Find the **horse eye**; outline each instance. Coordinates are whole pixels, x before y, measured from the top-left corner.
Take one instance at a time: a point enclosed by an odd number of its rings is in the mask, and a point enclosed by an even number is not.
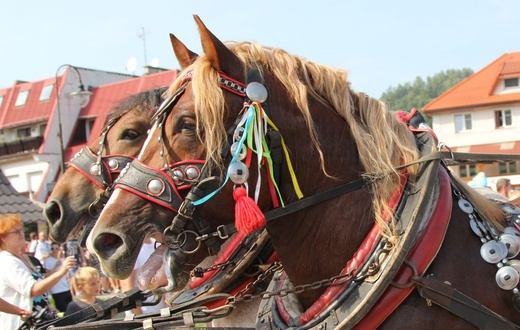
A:
[[[196,130],[196,124],[190,121],[183,121],[181,125],[181,129],[185,130],[184,129],[192,131]]]
[[[129,129],[122,132],[121,139],[128,140],[133,140],[137,138],[141,135],[140,133],[134,130]]]

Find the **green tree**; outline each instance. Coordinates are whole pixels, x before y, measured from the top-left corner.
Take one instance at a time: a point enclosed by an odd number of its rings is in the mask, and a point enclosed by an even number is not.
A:
[[[427,77],[425,82],[421,77],[417,77],[413,83],[409,82],[402,85],[400,84],[396,87],[390,87],[382,95],[380,99],[388,104],[389,109],[394,111],[401,110],[408,111],[414,107],[420,110],[429,102],[472,74],[473,70],[466,68],[459,70],[451,69],[436,74],[432,77]]]

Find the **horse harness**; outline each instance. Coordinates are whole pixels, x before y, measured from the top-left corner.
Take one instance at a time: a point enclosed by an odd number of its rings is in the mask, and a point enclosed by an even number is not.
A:
[[[359,322],[363,325],[364,316],[368,314],[379,298],[395,295],[395,293],[387,293],[389,284],[398,271],[405,272],[406,267],[413,272],[407,276],[419,289],[419,291],[431,301],[440,292],[430,289],[435,286],[445,288],[433,279],[420,276],[434,259],[443,239],[443,235],[437,237],[438,244],[434,248],[419,252],[414,251],[417,261],[424,260],[424,253],[430,256],[418,268],[413,264],[407,265],[406,259],[414,259],[414,254],[408,255],[417,243],[415,238],[425,234],[429,228],[441,228],[441,232],[446,232],[451,206],[441,211],[435,209],[431,203],[424,203],[425,200],[435,200],[434,195],[441,196],[448,205],[451,201],[449,190],[451,185],[460,198],[459,206],[465,204],[462,193],[450,181],[447,173],[443,168],[439,169],[439,160],[444,159],[446,154],[438,152],[433,155],[427,155],[417,162],[423,162],[429,175],[423,177],[426,182],[433,182],[437,174],[441,183],[433,189],[423,189],[420,194],[409,194],[411,188],[410,183],[402,184],[404,193],[401,198],[400,204],[395,206],[403,234],[398,246],[392,247],[378,235],[375,228],[367,238],[371,249],[364,251],[358,251],[357,256],[344,270],[344,279],[337,281],[342,284],[343,290],[336,289],[334,295],[338,298],[333,303],[325,298],[310,310],[296,318],[286,310],[276,316],[275,309],[284,310],[284,307],[274,307],[283,305],[282,298],[273,296],[264,303],[258,325],[260,327],[272,326],[279,327],[293,326],[304,329],[321,324],[329,324],[333,326],[352,327]],[[206,186],[217,178],[201,179],[202,175],[191,188],[184,201],[177,201],[179,207],[174,209],[179,212],[165,232],[164,237],[170,236],[169,247],[173,250],[179,249],[178,244],[186,223],[194,220],[195,202],[207,195]],[[320,202],[363,187],[368,183],[363,178],[331,190],[270,211],[265,214],[267,222]],[[234,231],[233,226],[222,226],[211,233],[208,226],[195,225],[199,231],[198,239],[227,238],[227,233]],[[177,98],[182,94],[190,77],[188,76],[178,91],[164,103],[156,117],[162,117],[160,128],[166,117],[169,109],[173,108]],[[245,98],[245,86],[221,74],[221,87]],[[482,306],[480,312],[489,316],[490,322],[497,322],[503,326],[516,327],[509,322]],[[281,289],[285,284],[282,279],[283,275],[276,275],[271,285],[271,289]],[[378,311],[380,324],[397,305],[382,312]],[[400,302],[414,289],[408,284],[408,290],[402,290]],[[473,313],[462,313],[461,317],[473,322]],[[426,140],[433,140],[430,134],[423,132],[422,137]],[[129,185],[121,174],[118,184]],[[366,297],[357,303],[352,297],[357,295]],[[165,163],[165,169],[170,170],[171,166],[167,164],[164,153],[162,153]],[[424,153],[430,153],[431,141],[430,146],[424,148]],[[211,255],[212,245],[205,241]],[[432,222],[428,216],[419,217],[420,214],[431,215]],[[455,155],[450,149],[452,160]],[[477,325],[483,320],[478,317]],[[227,133],[234,131],[232,126]],[[427,144],[423,140],[418,144]],[[502,277],[509,278],[509,273]],[[407,200],[417,199],[411,203]],[[417,217],[421,220],[411,221]],[[164,135],[160,139],[162,144]]]
[[[281,272],[275,275],[266,294],[260,296],[267,299],[261,304],[257,326],[258,329],[287,328],[309,329],[314,327],[323,328],[377,328],[408,295],[416,287],[427,301],[435,303],[478,327],[489,328],[515,329],[519,327],[466,296],[449,285],[430,276],[422,276],[435,257],[444,237],[451,213],[451,195],[457,196],[459,207],[470,216],[470,227],[483,243],[481,254],[487,262],[498,264],[497,282],[502,289],[513,290],[515,307],[520,310],[520,295],[517,286],[519,278],[519,263],[512,259],[520,251],[518,226],[520,210],[506,204],[503,209],[511,225],[501,237],[496,229],[475,209],[450,177],[444,166],[439,166],[440,161],[447,157],[453,161],[457,158],[462,161],[481,159],[491,161],[496,155],[477,155],[454,153],[440,151],[425,155],[415,163],[424,163],[420,180],[411,186],[424,187],[415,193],[408,182],[395,213],[403,234],[397,246],[389,246],[372,230],[341,275],[330,280],[313,283],[293,289],[285,274]],[[294,305],[294,298],[287,298],[287,294],[303,289],[320,287],[324,283],[331,286],[340,286],[335,292],[329,288],[316,303],[304,312]],[[416,135],[423,152],[429,152],[433,138],[428,131]],[[500,238],[515,250],[508,256],[506,244],[497,243]],[[508,159],[517,157],[509,155],[497,155]],[[437,201],[436,206],[424,201]],[[432,185],[437,175],[439,183]],[[497,257],[495,250],[501,251]],[[404,285],[395,281],[405,281]],[[372,251],[366,251],[368,245]],[[427,244],[420,243],[427,240]]]
[[[96,154],[88,146],[79,150],[70,161],[70,165],[92,182],[104,191],[88,206],[88,211],[90,216],[78,241],[81,246],[85,246],[86,239],[95,225],[96,219],[105,204],[108,200],[112,191],[112,184],[126,166],[135,158],[123,155],[112,155],[102,156],[105,147],[107,135],[109,131],[117,121],[125,115],[127,110],[110,119],[101,134],[101,140],[99,143],[99,149]]]
[[[445,170],[439,168],[439,161],[431,161],[445,158],[445,154],[439,152],[434,156],[427,156],[418,162],[427,162],[429,181],[439,173],[441,185],[420,194],[410,194],[411,186],[408,182],[403,187],[401,201],[395,206],[397,215],[403,228],[403,236],[409,237],[400,241],[401,245],[396,248],[388,245],[374,230],[368,237],[370,249],[359,253],[364,256],[354,262],[355,266],[347,265],[348,272],[339,282],[345,288],[336,293],[337,299],[331,304],[321,302],[321,308],[308,315],[301,316],[299,322],[287,312],[277,313],[276,304],[283,304],[281,297],[273,295],[263,304],[258,323],[259,328],[278,327],[296,327],[304,329],[321,324],[329,324],[333,326],[352,327],[359,322],[363,325],[364,316],[371,313],[371,308],[378,300],[393,295],[387,293],[387,288],[397,271],[408,268],[412,273],[409,277],[423,295],[433,302],[437,302],[439,293],[450,291],[433,279],[419,276],[429,265],[435,256],[444,237],[437,237],[439,243],[436,248],[427,252],[431,257],[419,269],[405,260],[414,258],[408,254],[415,245],[414,234],[426,233],[431,226],[446,229],[450,211],[445,209],[439,217],[431,204],[419,203],[427,197],[444,194],[450,189],[448,175]],[[195,209],[193,202],[206,196],[206,190],[217,177],[203,178],[204,161],[189,161],[170,165],[166,163],[163,143],[164,131],[160,138],[163,157],[165,161],[164,172],[147,167],[136,160],[126,164],[114,186],[134,192],[141,196],[178,212],[170,227],[166,229],[164,235],[171,238],[166,241],[171,249],[181,249],[178,244],[184,240],[180,239],[187,221],[202,221],[193,216]],[[266,219],[269,221],[351,191],[359,189],[368,183],[360,179],[318,195],[309,197],[281,208],[275,209],[266,213]],[[198,222],[197,227],[198,233],[194,233],[199,241],[204,241],[211,255],[220,247],[217,239],[226,239],[234,230],[232,225],[222,226],[213,232],[205,222]],[[164,121],[178,98],[183,92],[190,78],[188,75],[179,90],[163,103],[156,115],[159,128],[164,129]],[[245,86],[221,74],[221,87],[245,98]],[[484,312],[492,321],[504,326],[515,328],[511,323],[483,307]],[[411,221],[409,216],[405,216],[408,212],[428,214],[432,216],[434,224],[428,224],[429,217],[422,217],[420,221]],[[276,274],[269,289],[282,288],[285,284],[282,274]],[[354,302],[352,296],[356,290],[361,297],[361,291],[369,293],[362,302]],[[415,198],[415,211],[405,207],[407,200]],[[181,200],[179,191],[184,188],[191,188],[185,199]],[[192,300],[181,296],[176,297],[181,305]],[[207,290],[204,289],[189,293],[198,297]],[[408,284],[408,292],[401,296],[401,302],[414,288]],[[393,309],[386,309],[386,311],[377,311],[381,315],[389,315]],[[190,177],[187,170],[188,166],[196,174]],[[135,184],[135,176],[145,177]],[[157,172],[165,181],[157,180]],[[472,320],[472,316],[462,315],[467,319]],[[488,229],[485,221],[481,226]],[[339,313],[343,309],[349,310],[345,313]],[[450,151],[452,160],[455,154]],[[385,320],[379,316],[379,322]],[[462,201],[464,196],[459,192]],[[332,287],[338,284],[330,283]]]

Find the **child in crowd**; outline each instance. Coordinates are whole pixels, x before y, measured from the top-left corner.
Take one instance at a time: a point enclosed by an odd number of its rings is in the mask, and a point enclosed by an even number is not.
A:
[[[96,297],[100,294],[100,276],[98,271],[92,267],[81,267],[76,272],[72,280],[75,281],[75,286],[77,289],[77,295],[73,301],[68,304],[65,314],[65,316],[69,315],[86,308],[95,303],[100,303],[102,300]]]

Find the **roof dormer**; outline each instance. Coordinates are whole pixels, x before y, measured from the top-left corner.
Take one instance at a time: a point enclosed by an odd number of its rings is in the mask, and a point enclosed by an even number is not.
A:
[[[513,62],[504,62],[499,74],[499,80],[496,86],[495,94],[499,94],[520,93],[520,61],[515,61]]]

